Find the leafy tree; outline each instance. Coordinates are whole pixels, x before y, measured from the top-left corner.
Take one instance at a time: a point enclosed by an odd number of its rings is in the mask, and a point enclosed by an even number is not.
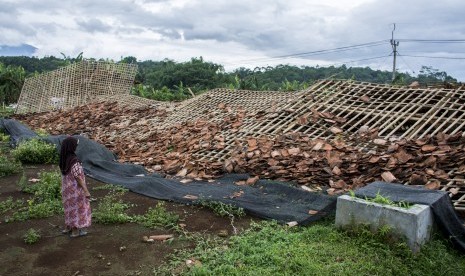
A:
[[[27,75],[31,74],[35,72],[39,72],[39,73],[51,71],[59,68],[67,64],[65,60],[51,56],[40,58],[35,57],[19,56],[15,57],[9,56],[0,56],[0,62],[7,66],[11,65],[12,66],[21,66],[25,70]]]
[[[15,103],[18,99],[25,79],[25,71],[22,67],[18,66],[5,66],[0,62],[0,102],[7,104]]]
[[[66,56],[64,53],[60,52],[60,53],[63,57],[63,58],[66,63],[66,65],[67,65],[78,62],[83,60],[83,52],[79,53],[77,57],[73,58],[69,56]]]
[[[120,62],[123,63],[132,64],[136,64],[137,62],[137,58],[132,56],[128,56],[123,58],[122,58]]]
[[[120,59],[119,63],[136,63],[138,68],[132,93],[139,96],[158,100],[181,100],[191,96],[190,90],[197,94],[213,88],[226,87],[233,89],[262,90],[271,90],[275,91],[282,90],[290,91],[304,89],[319,79],[349,79],[369,82],[402,85],[408,84],[416,80],[423,84],[428,84],[442,82],[453,82],[457,81],[446,73],[425,65],[417,77],[404,73],[399,72],[395,81],[391,81],[392,74],[388,71],[374,70],[368,67],[348,67],[344,65],[338,67],[332,66],[325,67],[315,66],[296,66],[283,64],[275,66],[258,67],[251,69],[242,67],[226,73],[222,65],[206,61],[201,57],[192,59],[186,62],[178,62],[168,59],[157,61],[137,61],[137,57],[127,56]],[[16,72],[17,76],[13,78],[23,80],[17,83],[23,84],[24,77],[56,69],[76,61],[82,60],[82,53],[73,58],[62,53],[63,59],[51,56],[42,58],[32,57],[0,57],[0,61],[5,65],[1,68],[1,72],[8,71],[4,68],[10,68],[23,67],[23,71],[18,75],[17,69],[8,69]],[[8,101],[13,101],[20,90],[14,81],[7,83],[5,77],[2,81],[1,99],[6,100],[6,95],[10,95]],[[103,61],[114,62],[108,59],[99,59]]]
[[[458,81],[454,78],[450,76],[445,72],[444,71],[440,71],[430,66],[422,66],[420,71],[419,72],[418,77],[418,81],[422,84],[432,84],[440,82],[456,82]]]
[[[223,82],[224,68],[220,65],[209,62],[205,62],[202,57],[198,58],[192,58],[189,62],[178,63],[166,59],[160,62],[154,62],[150,61],[153,67],[147,68],[144,63],[140,68],[140,79],[146,84],[150,85],[156,89],[160,89],[165,86],[172,89],[179,85],[182,82],[185,87],[189,87],[195,93],[203,90],[210,89],[222,86]]]

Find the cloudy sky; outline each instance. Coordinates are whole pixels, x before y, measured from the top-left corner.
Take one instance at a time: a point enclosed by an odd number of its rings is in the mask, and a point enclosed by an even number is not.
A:
[[[392,70],[393,51],[390,41],[394,23],[396,23],[394,38],[399,41],[397,66],[401,72],[418,73],[422,65],[434,67],[465,82],[465,0],[405,0],[401,1],[385,0],[301,0],[297,1],[279,0],[228,0],[81,0],[77,1],[59,0],[0,0],[0,55],[25,54],[41,57],[50,55],[61,57],[61,53],[75,58],[82,51],[85,58],[108,58],[117,61],[126,56],[134,56],[139,60],[161,60],[167,58],[180,62],[202,56],[205,60],[223,64],[228,71],[240,67],[273,66],[279,64],[322,66],[368,66],[374,69]]]

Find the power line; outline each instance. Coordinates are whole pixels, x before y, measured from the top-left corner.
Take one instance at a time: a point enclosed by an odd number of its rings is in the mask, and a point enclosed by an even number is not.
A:
[[[233,65],[237,64],[263,62],[285,59],[296,58],[303,58],[313,56],[335,53],[378,46],[385,45],[389,42],[393,48],[394,59],[393,68],[393,77],[395,73],[395,56],[400,55],[396,49],[400,42],[423,43],[434,43],[438,44],[447,43],[465,43],[465,39],[396,39],[395,41],[393,35],[391,40],[382,40],[358,44],[327,49],[284,55],[243,60],[225,64]],[[412,55],[401,55],[404,57],[429,58],[436,59],[440,59],[463,60],[465,57],[444,57],[434,56]],[[335,64],[341,64],[376,59],[385,57],[387,56],[380,56],[378,57],[367,58],[337,63]],[[393,33],[395,29],[395,24],[394,26]]]
[[[405,42],[409,42],[428,43],[465,43],[465,39],[445,39],[441,40],[427,39],[397,39],[398,41]]]
[[[402,60],[412,72],[414,74],[415,74],[415,70],[412,69],[412,68],[406,61],[400,53],[398,53],[399,56]]]
[[[411,57],[424,58],[439,59],[443,59],[460,60],[465,60],[465,57],[448,57],[432,56],[416,55],[402,55],[402,56],[407,57]]]
[[[319,50],[307,52],[291,54],[287,55],[276,56],[264,58],[250,59],[248,60],[238,61],[238,63],[245,62],[250,62],[276,60],[283,59],[300,57],[304,57],[333,53],[341,52],[350,50],[377,46],[384,45],[389,40],[380,40],[382,41],[377,41],[359,44],[355,45],[339,47],[330,49]]]
[[[389,57],[391,55],[383,55],[385,56],[380,56],[367,58],[355,60],[341,62],[328,65],[326,66],[332,66],[336,65],[341,64],[353,63],[361,61],[372,60],[376,59],[385,58]]]

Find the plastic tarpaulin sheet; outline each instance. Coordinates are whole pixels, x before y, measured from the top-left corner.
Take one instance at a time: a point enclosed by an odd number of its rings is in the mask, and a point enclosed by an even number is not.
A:
[[[301,225],[305,225],[327,215],[335,210],[336,198],[318,193],[312,193],[286,183],[267,180],[260,180],[252,186],[239,186],[234,183],[239,180],[247,179],[249,175],[229,174],[212,182],[202,181],[194,181],[184,184],[177,180],[165,178],[157,174],[150,174],[141,166],[128,163],[119,163],[115,154],[96,142],[81,136],[74,136],[80,140],[76,153],[83,165],[86,174],[90,177],[105,183],[121,185],[133,192],[158,199],[182,203],[197,204],[196,200],[216,201],[242,208],[248,213],[261,218],[278,220],[276,221],[283,223],[295,221]],[[0,119],[0,124],[11,136],[13,144],[17,144],[20,140],[38,137],[34,132],[19,122],[11,119]],[[56,145],[59,151],[62,141],[66,136],[49,136],[44,139]]]
[[[458,216],[447,193],[443,191],[429,190],[422,187],[409,186],[384,182],[374,182],[355,191],[355,196],[362,198],[374,198],[378,194],[395,202],[400,202],[402,201],[414,204],[421,204],[430,206],[433,212],[435,221],[438,227],[445,236],[453,243],[456,248],[465,253],[465,228],[463,222]]]

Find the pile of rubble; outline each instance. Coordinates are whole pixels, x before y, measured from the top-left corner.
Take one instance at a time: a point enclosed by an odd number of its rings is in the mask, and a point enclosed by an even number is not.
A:
[[[438,134],[434,136],[413,140],[406,139],[387,141],[376,136],[376,132],[367,131],[355,136],[345,137],[341,135],[331,141],[322,139],[312,139],[307,135],[299,132],[287,133],[275,136],[254,137],[238,135],[233,141],[229,141],[226,134],[238,132],[242,121],[256,119],[256,115],[243,112],[231,112],[225,109],[223,122],[213,122],[203,119],[189,121],[162,129],[151,129],[147,122],[155,118],[162,121],[170,112],[166,110],[150,108],[128,109],[112,102],[105,102],[82,106],[66,111],[59,111],[30,115],[14,116],[34,129],[43,128],[51,134],[67,134],[82,133],[104,145],[117,154],[122,162],[130,162],[142,164],[149,170],[181,178],[187,182],[191,179],[211,179],[225,173],[237,172],[250,174],[253,178],[236,184],[243,185],[253,184],[259,178],[265,178],[289,181],[303,186],[308,190],[325,190],[330,194],[335,194],[359,187],[376,180],[423,185],[431,189],[437,189],[451,181],[463,181],[465,177],[465,138],[459,133],[452,135]],[[228,144],[234,145],[227,158],[223,161],[203,159],[196,156],[199,152],[224,150]],[[356,144],[370,144],[371,148],[363,150]],[[459,192],[458,188],[453,187],[447,191],[453,195]]]

